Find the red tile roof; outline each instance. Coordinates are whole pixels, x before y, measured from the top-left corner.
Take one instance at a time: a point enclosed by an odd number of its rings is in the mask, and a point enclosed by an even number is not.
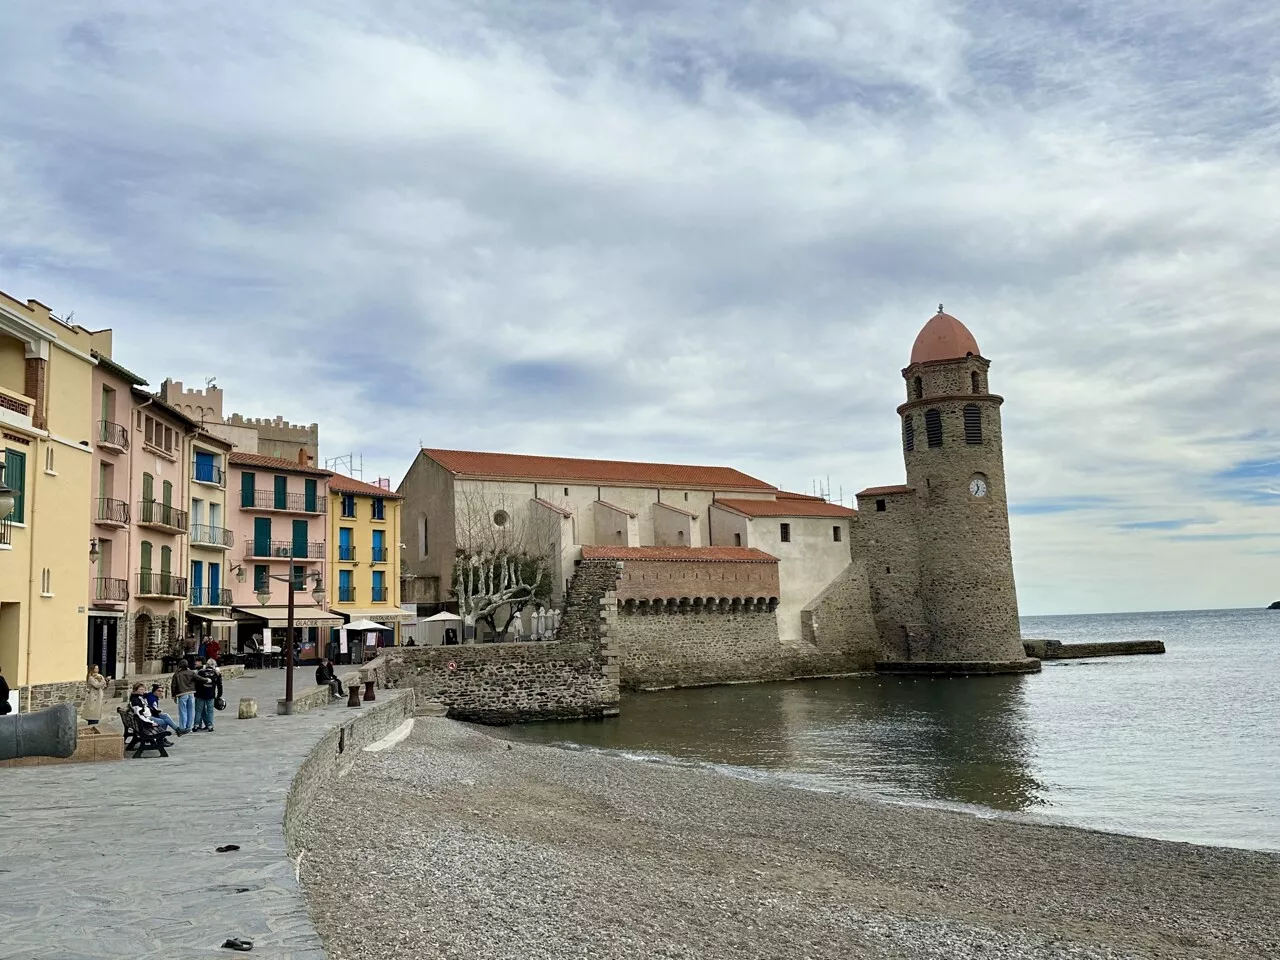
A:
[[[891,494],[909,493],[914,492],[914,488],[906,485],[889,485],[891,486],[870,487],[859,492],[856,496],[860,497],[867,496],[875,496]]]
[[[635,512],[608,502],[601,500],[597,500],[596,503],[620,513],[621,513],[633,518],[637,516]]]
[[[778,559],[758,549],[746,547],[717,547],[642,546],[634,547],[601,545],[597,546],[583,546],[583,558],[587,560],[601,559],[606,560],[704,562],[773,563]]]
[[[822,497],[787,491],[778,490],[776,498],[780,500],[786,499],[822,501]]]
[[[820,500],[796,499],[767,500],[759,499],[716,499],[713,505],[750,517],[820,517],[845,518],[854,516],[856,512],[850,508]]]
[[[293,472],[318,477],[327,478],[331,476],[331,472],[313,467],[305,466],[295,461],[246,452],[233,452],[228,455],[228,463],[233,466],[258,467],[285,472]]]
[[[732,468],[725,467],[667,464],[428,449],[420,452],[455,474],[469,477],[627,486],[774,491],[775,487]]]
[[[382,487],[353,478],[334,473],[330,476],[329,485],[330,492],[350,493],[390,499],[403,499],[402,495]]]
[[[691,518],[697,518],[697,514],[671,504],[659,501],[656,501],[654,505]]]

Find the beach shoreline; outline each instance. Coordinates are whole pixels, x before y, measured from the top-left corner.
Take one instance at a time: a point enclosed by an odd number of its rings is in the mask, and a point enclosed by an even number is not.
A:
[[[731,776],[704,767],[641,762],[594,752],[531,744],[444,719],[419,719],[409,738],[388,752],[362,755],[349,774],[325,787],[305,816],[301,877],[310,909],[331,960],[361,957],[632,957],[639,951],[662,957],[1117,957],[1208,958],[1280,955],[1280,854],[1179,843],[923,807]]]

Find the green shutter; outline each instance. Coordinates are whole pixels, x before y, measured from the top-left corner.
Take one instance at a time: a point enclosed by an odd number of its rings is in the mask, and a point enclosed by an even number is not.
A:
[[[172,507],[172,502],[173,484],[167,480],[162,483],[162,501],[165,507]],[[166,510],[166,514],[169,512]]]
[[[287,509],[287,477],[278,475],[274,477],[274,508],[278,510],[283,510]]]
[[[307,478],[304,482],[304,509],[309,512],[316,512],[317,508],[317,483],[315,479]]]
[[[254,473],[248,472],[242,472],[241,493],[241,503],[242,507],[251,508],[255,507],[255,495],[256,477]]]
[[[145,502],[152,502],[154,499],[154,477],[148,473],[144,473],[143,477],[142,494],[142,500]]]
[[[270,517],[254,517],[254,556],[264,557],[271,555],[271,545],[272,525]]]
[[[308,534],[309,528],[308,521],[295,519],[292,523],[292,549],[294,558],[308,558]]]
[[[171,547],[164,545],[161,549],[160,569],[162,574],[166,577],[171,573],[172,553]]]
[[[5,449],[5,462],[6,466],[3,477],[4,483],[14,491],[14,506],[9,518],[12,523],[25,523],[25,472],[26,454],[12,449]]]
[[[143,540],[140,546],[140,564],[143,571],[149,572],[152,567],[152,544],[148,541]]]

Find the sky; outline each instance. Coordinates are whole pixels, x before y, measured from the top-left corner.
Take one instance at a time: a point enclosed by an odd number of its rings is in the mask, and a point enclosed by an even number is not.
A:
[[[1260,0],[1094,0],[1048,4],[1026,0],[769,0],[305,0],[268,4],[238,0],[5,0],[0,14],[0,289],[115,334],[114,358],[151,380],[218,381],[229,411],[321,424],[321,458],[356,453],[366,478],[403,476],[419,446],[727,465],[791,490],[829,483],[833,498],[904,479],[896,408],[913,337],[941,302],[975,333],[1002,407],[1015,569],[1023,614],[1259,606],[1280,598],[1280,124],[1280,6]]]

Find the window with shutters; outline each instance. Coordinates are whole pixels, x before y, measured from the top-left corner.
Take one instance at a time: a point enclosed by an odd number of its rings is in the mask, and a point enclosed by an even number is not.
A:
[[[5,468],[2,477],[5,484],[13,490],[14,505],[8,519],[12,523],[25,523],[26,454],[13,449],[6,449],[4,459]]]
[[[925,411],[925,423],[928,446],[932,448],[943,446],[943,432],[941,415],[939,410],[935,408]]]
[[[982,433],[981,408],[975,404],[965,405],[964,412],[964,427],[966,444],[981,444],[983,440]]]
[[[906,451],[914,451],[915,437],[914,419],[912,415],[908,414],[904,418],[903,432],[904,436],[904,446]]]

